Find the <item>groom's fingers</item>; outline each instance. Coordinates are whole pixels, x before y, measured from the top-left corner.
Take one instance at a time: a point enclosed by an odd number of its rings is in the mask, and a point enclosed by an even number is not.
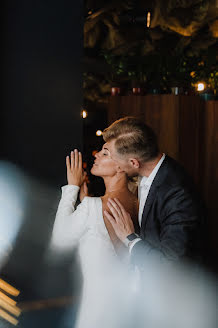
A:
[[[127,212],[123,206],[117,198],[114,198],[114,200],[116,204],[119,208],[119,209],[123,216],[124,216],[128,213]]]
[[[112,225],[115,231],[116,231],[115,228],[116,223],[115,218],[111,215],[109,214],[107,210],[104,210],[104,213],[106,217]]]
[[[120,216],[120,212],[115,208],[114,203],[113,203],[109,201],[108,202],[107,204],[110,210],[116,221],[118,221]]]
[[[109,198],[108,199],[108,204],[110,204],[114,209],[114,211],[115,209],[117,213],[120,217],[122,215],[121,211],[119,207],[113,199]]]
[[[113,219],[116,220],[117,220],[118,214],[117,213],[110,203],[107,203],[107,205],[111,212],[113,216]]]

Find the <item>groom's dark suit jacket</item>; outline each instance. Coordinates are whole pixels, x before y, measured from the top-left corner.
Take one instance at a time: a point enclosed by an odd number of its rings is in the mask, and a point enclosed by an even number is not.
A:
[[[183,168],[174,160],[168,156],[166,156],[153,181],[144,208],[140,232],[140,238],[143,240],[138,242],[133,246],[131,253],[131,257],[134,262],[139,265],[147,262],[147,259],[152,256],[162,259],[176,260],[184,258],[195,259],[201,255],[201,247],[204,241],[201,239],[202,225],[204,220],[203,215],[202,205],[193,189],[193,185]]]

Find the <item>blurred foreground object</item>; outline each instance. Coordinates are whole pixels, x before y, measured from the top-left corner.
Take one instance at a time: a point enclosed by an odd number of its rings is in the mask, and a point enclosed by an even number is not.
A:
[[[7,294],[17,297],[20,293],[21,292],[0,278],[0,288],[3,292],[0,292],[0,317],[2,318],[8,322],[14,325],[18,325],[18,320],[13,316],[19,317],[19,316],[21,312],[20,308],[16,306],[16,302],[13,299],[6,295]]]
[[[19,232],[23,223],[23,220],[26,207],[26,193],[25,188],[26,184],[26,180],[23,174],[19,168],[15,165],[9,162],[1,161],[0,164],[0,225],[0,270],[8,259],[13,249]]]

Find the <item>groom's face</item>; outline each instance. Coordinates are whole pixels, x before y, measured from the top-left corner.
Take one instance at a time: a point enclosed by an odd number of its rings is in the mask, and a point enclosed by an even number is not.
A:
[[[116,140],[114,139],[110,141],[109,141],[105,144],[110,152],[111,159],[117,163],[122,171],[126,172],[128,176],[135,176],[139,175],[138,169],[133,165],[133,158],[129,155],[125,155],[125,156],[118,153],[116,149],[115,142]]]

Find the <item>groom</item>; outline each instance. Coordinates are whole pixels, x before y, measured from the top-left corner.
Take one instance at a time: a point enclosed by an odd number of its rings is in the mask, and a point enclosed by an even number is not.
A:
[[[129,249],[134,263],[140,265],[146,263],[146,260],[153,256],[163,260],[197,259],[201,255],[200,246],[202,242],[201,237],[201,230],[203,219],[203,213],[200,204],[194,191],[192,183],[182,167],[174,160],[165,154],[160,153],[155,135],[152,129],[139,120],[133,117],[127,117],[116,121],[103,131],[103,136],[112,159],[118,163],[121,171],[125,171],[130,176],[139,176],[139,214],[138,218],[140,227],[140,235],[136,234],[129,214],[125,209],[125,204],[121,204],[118,199],[109,199],[108,206],[112,215],[105,211],[105,215],[111,223],[118,237]]]

